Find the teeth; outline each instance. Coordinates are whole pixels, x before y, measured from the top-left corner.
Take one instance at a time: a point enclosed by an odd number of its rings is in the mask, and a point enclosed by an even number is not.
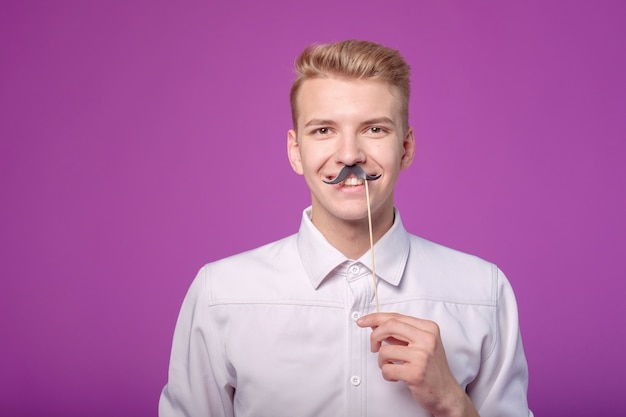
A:
[[[364,184],[364,180],[361,179],[356,177],[350,177],[345,180],[344,181],[343,185],[346,186],[355,186]]]

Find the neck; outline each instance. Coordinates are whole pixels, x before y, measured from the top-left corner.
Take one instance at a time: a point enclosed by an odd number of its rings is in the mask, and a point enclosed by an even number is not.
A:
[[[313,211],[313,223],[329,242],[332,245],[348,258],[354,260],[359,258],[370,249],[370,243],[369,226],[367,217],[363,219],[344,221],[337,221],[332,224],[325,224],[314,217],[316,216]],[[372,233],[374,244],[392,227],[394,216],[393,208],[392,208],[384,213],[377,214],[372,213]]]

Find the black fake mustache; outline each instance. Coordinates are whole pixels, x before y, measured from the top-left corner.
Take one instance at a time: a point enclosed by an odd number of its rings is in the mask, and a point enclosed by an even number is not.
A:
[[[379,179],[381,176],[381,174],[375,175],[367,175],[360,165],[355,164],[353,165],[343,167],[335,178],[331,180],[323,180],[324,183],[331,184],[335,184],[339,183],[352,174],[361,179],[370,181]]]

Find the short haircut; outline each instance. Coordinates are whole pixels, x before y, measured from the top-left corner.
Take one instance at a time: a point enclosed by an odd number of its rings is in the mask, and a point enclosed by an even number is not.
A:
[[[410,67],[398,51],[370,41],[352,40],[347,40],[328,44],[314,44],[307,46],[296,59],[294,67],[297,76],[291,87],[290,97],[293,125],[296,129],[298,116],[297,107],[298,94],[302,85],[306,80],[318,78],[333,77],[352,79],[371,79],[385,81],[395,88],[399,96],[404,130],[408,130],[408,108],[410,93]]]

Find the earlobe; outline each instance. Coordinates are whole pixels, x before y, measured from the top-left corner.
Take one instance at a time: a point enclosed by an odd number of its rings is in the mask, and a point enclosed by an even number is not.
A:
[[[302,163],[301,161],[299,145],[297,138],[296,132],[291,128],[288,132],[288,157],[293,170],[299,175],[303,175]]]
[[[408,168],[412,163],[414,158],[415,152],[415,142],[413,130],[411,127],[409,127],[404,139],[403,143],[403,147],[404,151],[401,162],[401,169],[403,170]]]

